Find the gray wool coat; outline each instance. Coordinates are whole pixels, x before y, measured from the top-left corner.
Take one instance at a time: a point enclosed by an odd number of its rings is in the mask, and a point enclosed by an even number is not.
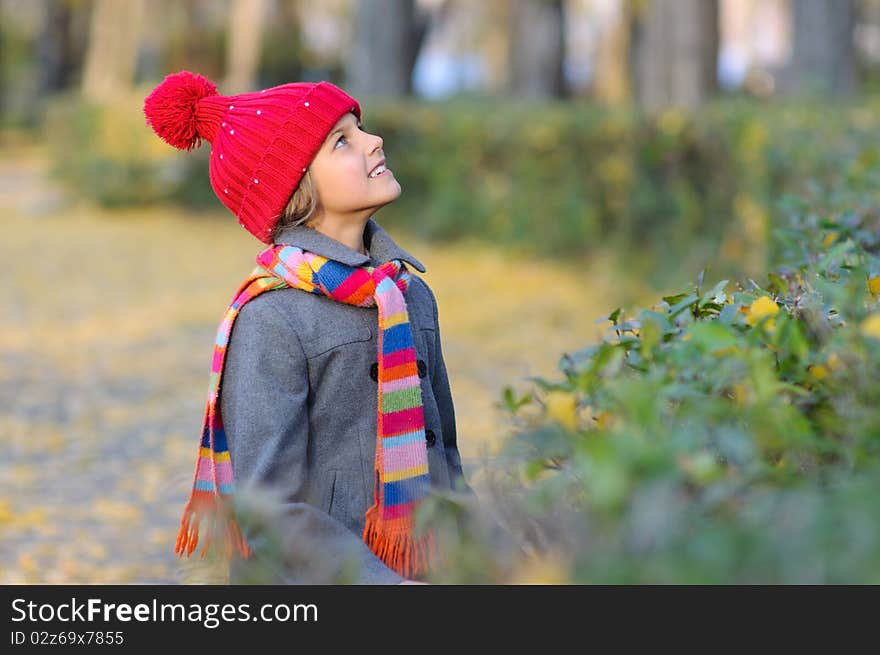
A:
[[[277,584],[319,584],[345,581],[357,584],[396,584],[404,579],[373,554],[361,539],[366,511],[374,500],[374,464],[377,424],[377,380],[378,308],[357,307],[294,288],[267,291],[244,305],[233,324],[221,381],[221,407],[238,495],[254,489],[270,489],[278,500],[275,513],[266,521],[276,532],[245,524],[244,534],[256,553],[251,560],[233,559],[229,577],[232,584],[254,582],[253,573],[261,567],[259,581]],[[437,304],[432,290],[414,273],[405,295],[420,375],[429,469],[432,486],[474,494],[464,479],[456,438],[455,413],[441,346]],[[282,232],[275,243],[294,245],[351,266],[374,265],[397,258],[423,273],[425,266],[399,246],[371,217],[365,226],[364,241],[370,255],[362,254],[312,228],[295,225]]]

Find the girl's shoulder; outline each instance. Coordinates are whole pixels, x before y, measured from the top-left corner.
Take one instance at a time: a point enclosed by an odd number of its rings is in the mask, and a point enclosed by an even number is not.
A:
[[[437,315],[437,304],[435,294],[429,285],[422,277],[413,274],[407,292],[407,302],[408,308],[414,306],[418,309],[424,308],[432,317]]]

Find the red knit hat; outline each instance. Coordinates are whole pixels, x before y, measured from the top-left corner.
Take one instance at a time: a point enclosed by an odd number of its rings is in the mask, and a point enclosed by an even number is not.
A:
[[[211,143],[209,174],[212,188],[223,204],[237,216],[241,225],[266,244],[271,244],[271,232],[304,173],[335,123],[347,112],[353,112],[361,120],[361,110],[358,102],[338,87],[326,81],[315,83],[289,83],[263,90],[230,96],[218,95],[215,83],[200,75],[185,70],[168,76],[145,98],[144,111],[147,122],[160,137],[174,147],[185,150],[200,146],[203,138]]]

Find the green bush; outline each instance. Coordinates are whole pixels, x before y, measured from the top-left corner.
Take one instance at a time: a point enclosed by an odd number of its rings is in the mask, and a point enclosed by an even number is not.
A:
[[[382,135],[388,160],[403,188],[403,196],[382,211],[383,222],[417,230],[422,236],[440,239],[474,236],[556,257],[579,258],[595,248],[617,247],[634,254],[657,252],[658,258],[633,257],[653,278],[657,261],[672,259],[699,271],[708,259],[717,260],[718,272],[738,268],[756,275],[765,269],[770,213],[781,193],[801,193],[812,186],[826,189],[836,177],[860,178],[875,168],[880,152],[873,136],[879,127],[878,98],[872,96],[846,105],[767,104],[721,98],[693,118],[672,110],[651,121],[641,120],[631,109],[606,109],[575,102],[530,102],[477,98],[440,102],[407,101],[398,103],[364,100],[365,129]],[[178,153],[158,139],[144,123],[141,107],[146,86],[110,111],[80,106],[74,98],[56,102],[47,126],[58,170],[79,192],[104,204],[173,201],[225,211],[209,187],[206,144],[193,153]]]
[[[176,150],[159,139],[146,124],[142,109],[144,94],[136,93],[121,98],[110,106],[92,105],[71,94],[55,97],[47,104],[44,129],[51,156],[51,174],[64,182],[78,194],[107,207],[117,207],[172,202],[198,207],[218,203],[208,182],[207,162],[209,151],[206,147],[189,153]]]
[[[837,185],[831,193],[781,202],[780,226],[773,234],[772,252],[777,264],[760,284],[752,279],[706,285],[701,275],[696,284],[630,316],[620,307],[608,315],[609,333],[601,342],[562,356],[559,380],[534,379],[526,392],[506,387],[502,402],[516,429],[501,454],[485,471],[495,516],[505,529],[496,534],[485,528],[485,521],[453,497],[436,498],[420,519],[458,528],[444,531],[447,560],[434,580],[448,582],[494,582],[515,580],[531,567],[550,579],[587,583],[880,583],[880,384],[880,213],[869,199],[877,179],[868,175]]]

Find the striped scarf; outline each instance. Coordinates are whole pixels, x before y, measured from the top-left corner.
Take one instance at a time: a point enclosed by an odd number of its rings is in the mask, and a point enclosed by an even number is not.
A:
[[[273,245],[257,254],[257,266],[243,282],[225,312],[215,339],[209,389],[193,488],[183,514],[174,552],[189,557],[199,542],[199,523],[204,519],[211,521],[200,556],[205,556],[214,535],[223,535],[227,554],[235,550],[246,558],[253,554],[239,528],[231,507],[234,490],[233,469],[222,421],[219,392],[226,350],[235,317],[245,303],[264,292],[291,287],[360,307],[378,306],[378,404],[374,504],[366,510],[363,539],[370,549],[391,568],[407,578],[426,573],[435,543],[430,531],[418,538],[414,535],[414,512],[420,500],[428,495],[430,486],[421,391],[413,340],[404,294],[411,277],[402,261],[395,259],[376,266],[352,267],[291,245]]]

